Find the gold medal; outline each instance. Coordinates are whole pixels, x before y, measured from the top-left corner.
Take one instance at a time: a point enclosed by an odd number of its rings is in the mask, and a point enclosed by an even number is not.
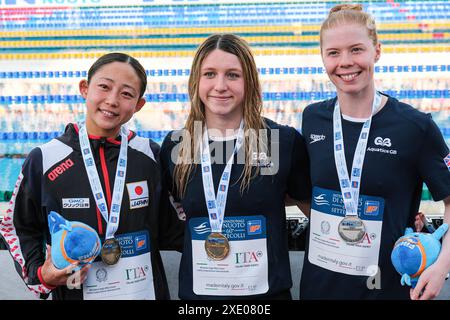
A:
[[[227,237],[220,233],[214,232],[209,235],[205,241],[205,250],[207,254],[211,259],[216,260],[222,260],[226,258],[230,251],[230,247]]]
[[[104,241],[101,251],[101,257],[103,262],[108,265],[113,265],[117,263],[121,257],[122,251],[118,240],[114,238],[111,238]]]
[[[357,216],[347,216],[339,222],[338,230],[339,234],[343,240],[349,243],[357,243],[361,241],[365,236],[366,230],[365,226],[362,220]]]

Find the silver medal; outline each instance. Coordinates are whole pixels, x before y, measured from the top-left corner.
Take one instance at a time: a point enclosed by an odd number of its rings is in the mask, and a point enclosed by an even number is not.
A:
[[[356,243],[361,242],[365,235],[366,229],[363,220],[356,216],[347,216],[339,222],[338,230],[339,234],[343,240],[349,243]]]

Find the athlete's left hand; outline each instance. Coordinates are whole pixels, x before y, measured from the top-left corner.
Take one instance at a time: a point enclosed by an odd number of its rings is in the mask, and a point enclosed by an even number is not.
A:
[[[434,264],[427,268],[420,276],[417,284],[415,288],[410,290],[410,296],[411,300],[430,300],[435,298],[440,292],[444,284],[445,279],[448,271],[441,267],[438,263],[434,263]]]

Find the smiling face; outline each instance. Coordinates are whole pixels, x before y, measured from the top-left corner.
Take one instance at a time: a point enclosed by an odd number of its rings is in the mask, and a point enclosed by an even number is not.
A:
[[[129,121],[135,112],[139,111],[145,105],[145,99],[140,98],[141,82],[133,67],[127,63],[121,62],[114,62],[103,65],[99,68],[91,78],[89,84],[86,80],[82,80],[79,85],[80,93],[86,101],[87,109],[86,124],[88,133],[92,135],[115,138],[118,135],[121,125]]]
[[[336,87],[338,95],[346,94],[354,96],[369,95],[374,95],[374,64],[378,61],[381,51],[380,44],[374,45],[372,40],[369,36],[366,27],[356,23],[351,23],[347,24],[342,24],[323,31],[322,38],[322,59],[327,73],[330,79]]]
[[[209,53],[207,57],[203,60],[200,70],[200,77],[198,90],[200,98],[205,107],[205,115],[207,119],[211,117],[220,117],[228,119],[233,119],[242,117],[243,109],[243,104],[245,88],[244,76],[241,64],[237,56],[219,49],[215,49]]]

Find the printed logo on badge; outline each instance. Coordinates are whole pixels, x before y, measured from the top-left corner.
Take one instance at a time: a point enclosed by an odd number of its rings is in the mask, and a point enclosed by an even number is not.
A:
[[[247,222],[247,231],[248,235],[254,235],[261,234],[262,232],[261,221],[259,220],[251,220]]]
[[[321,231],[323,234],[328,235],[330,231],[331,227],[329,222],[324,220],[324,221],[321,222]]]
[[[149,205],[149,193],[147,181],[142,181],[138,182],[130,183],[126,184],[130,201],[130,209],[135,209],[145,207]]]
[[[107,270],[104,268],[99,268],[96,272],[96,278],[97,282],[105,282],[107,279]]]
[[[90,208],[90,203],[89,198],[63,198],[62,201],[62,205],[63,209],[83,209]]]
[[[135,237],[135,245],[136,251],[139,251],[147,249],[147,240],[145,235],[140,235]]]
[[[377,216],[379,213],[379,208],[380,206],[379,201],[367,200],[365,203],[364,211],[365,215],[373,216]]]
[[[321,194],[317,196],[314,196],[314,200],[315,204],[319,206],[324,205],[330,205],[329,201],[324,197],[327,195],[323,194]]]
[[[209,222],[204,222],[199,225],[194,227],[193,229],[196,234],[201,235],[206,233],[210,233],[211,231],[211,229],[209,225]]]

